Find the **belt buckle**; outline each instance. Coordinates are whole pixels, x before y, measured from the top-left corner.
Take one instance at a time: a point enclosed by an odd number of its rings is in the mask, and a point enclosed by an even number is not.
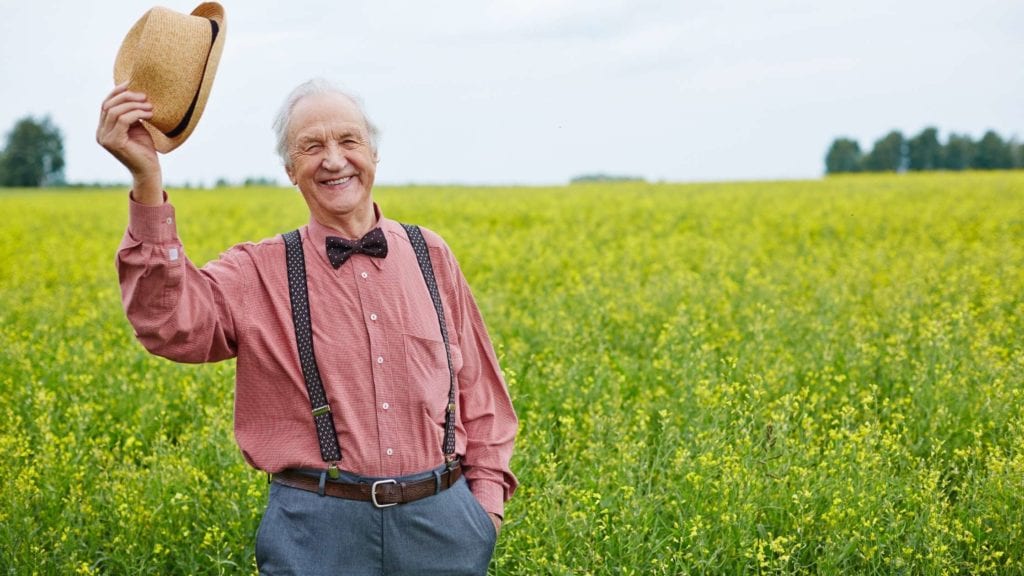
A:
[[[378,502],[376,491],[378,487],[383,484],[398,484],[397,480],[393,479],[387,479],[383,480],[379,480],[372,483],[371,490],[371,500],[373,505],[378,509],[390,507],[397,505],[397,502],[382,504]]]

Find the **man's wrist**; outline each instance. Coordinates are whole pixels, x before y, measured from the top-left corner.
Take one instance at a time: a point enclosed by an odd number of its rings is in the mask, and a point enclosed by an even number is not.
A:
[[[135,201],[141,204],[152,206],[160,205],[164,203],[164,193],[161,173],[157,172],[156,174],[138,175],[133,177],[133,188],[131,192],[131,198]]]

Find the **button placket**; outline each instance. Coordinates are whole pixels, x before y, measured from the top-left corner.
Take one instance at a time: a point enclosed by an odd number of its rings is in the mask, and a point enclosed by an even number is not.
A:
[[[372,391],[375,402],[379,436],[378,450],[387,463],[382,473],[386,475],[397,473],[398,457],[395,446],[399,439],[397,419],[401,418],[399,409],[393,404],[396,398],[394,389],[390,380],[396,367],[390,362],[396,358],[389,342],[388,328],[392,325],[385,316],[389,311],[383,309],[378,283],[385,282],[388,275],[386,269],[382,268],[383,260],[372,259],[376,267],[352,268],[366,330],[369,335]]]

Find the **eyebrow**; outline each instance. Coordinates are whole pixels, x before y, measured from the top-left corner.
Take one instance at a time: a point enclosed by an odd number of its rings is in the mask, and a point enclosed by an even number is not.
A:
[[[305,147],[307,145],[313,143],[317,143],[321,141],[320,137],[314,136],[308,136],[299,136],[293,141],[292,146],[299,148]]]
[[[342,139],[352,137],[359,139],[365,139],[365,135],[363,131],[357,128],[348,129],[341,131],[337,134],[337,138]]]
[[[320,143],[325,139],[321,134],[313,135],[306,134],[308,135],[300,135],[295,141],[295,145],[302,146],[311,143]],[[363,130],[355,129],[347,129],[338,133],[336,138],[341,139],[352,137],[365,141],[367,137]]]

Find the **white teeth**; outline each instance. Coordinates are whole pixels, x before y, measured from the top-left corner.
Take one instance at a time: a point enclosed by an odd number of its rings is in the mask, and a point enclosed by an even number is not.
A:
[[[346,182],[351,179],[351,175],[347,177],[341,178],[335,180],[327,181],[326,184],[331,186],[336,185],[344,184]]]

